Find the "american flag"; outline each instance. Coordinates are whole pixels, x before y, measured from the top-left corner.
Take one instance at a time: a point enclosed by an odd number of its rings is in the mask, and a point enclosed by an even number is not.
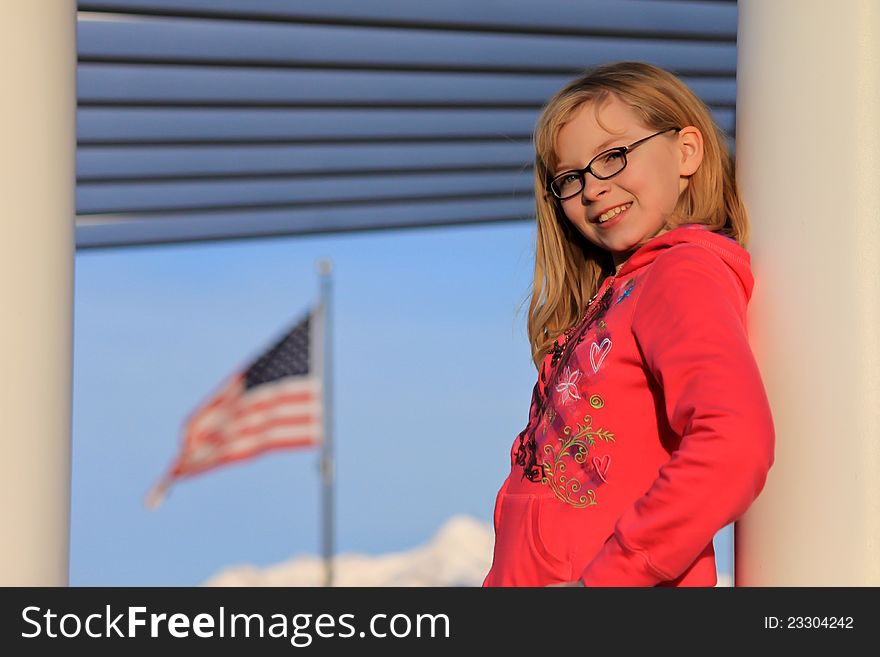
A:
[[[147,496],[147,504],[154,509],[160,503],[166,491],[176,479],[197,474],[228,463],[244,460],[273,449],[312,447],[320,444],[323,438],[322,387],[322,312],[319,306],[307,314],[267,350],[245,367],[235,372],[220,387],[219,391],[192,412],[185,422],[181,450],[168,472]]]

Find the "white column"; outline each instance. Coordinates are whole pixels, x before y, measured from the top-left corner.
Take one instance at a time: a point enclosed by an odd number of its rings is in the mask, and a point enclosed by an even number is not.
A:
[[[0,497],[0,586],[65,586],[68,582],[73,290],[75,202],[76,10],[75,0],[4,0],[0,31],[0,247],[0,301],[3,315],[0,324]]]
[[[876,0],[740,0],[737,81],[737,173],[753,226],[751,250],[757,282],[751,308],[750,328],[756,355],[765,378],[777,432],[776,459],[763,493],[736,528],[736,584],[740,586],[880,586],[880,3]]]

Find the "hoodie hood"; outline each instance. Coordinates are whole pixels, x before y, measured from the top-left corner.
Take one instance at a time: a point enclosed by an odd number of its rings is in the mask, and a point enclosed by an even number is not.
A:
[[[750,254],[732,238],[711,231],[704,224],[690,223],[680,226],[652,239],[637,250],[628,258],[615,277],[619,279],[635,272],[654,261],[660,253],[681,243],[692,243],[704,246],[720,257],[727,265],[740,283],[744,291],[746,300],[750,299],[754,285],[754,279],[751,269]]]

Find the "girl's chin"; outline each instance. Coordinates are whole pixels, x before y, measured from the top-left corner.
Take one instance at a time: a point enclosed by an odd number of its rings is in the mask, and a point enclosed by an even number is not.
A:
[[[591,226],[590,234],[584,234],[588,241],[597,247],[611,254],[616,262],[625,260],[651,239],[666,231],[660,230],[654,235],[650,236],[643,231],[639,231],[637,226],[626,226],[622,224],[606,232]]]
[[[614,254],[625,254],[633,250],[637,244],[638,240],[625,235],[616,235],[612,236],[603,236],[600,242],[600,247]]]
[[[630,236],[623,226],[618,226],[617,230],[613,230],[608,233],[604,233],[599,229],[595,229],[588,234],[582,233],[587,240],[595,246],[614,255],[628,256],[634,249],[639,238]]]

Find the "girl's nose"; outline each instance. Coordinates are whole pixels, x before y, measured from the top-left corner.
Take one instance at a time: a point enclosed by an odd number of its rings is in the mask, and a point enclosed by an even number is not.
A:
[[[610,184],[609,180],[600,180],[588,172],[584,177],[584,187],[581,194],[582,204],[586,204],[597,200],[608,191]]]

